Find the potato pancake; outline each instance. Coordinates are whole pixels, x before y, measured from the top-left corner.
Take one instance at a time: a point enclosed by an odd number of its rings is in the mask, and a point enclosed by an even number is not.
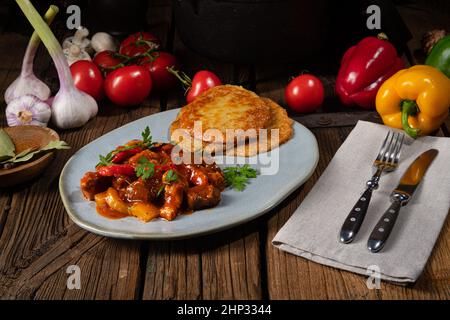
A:
[[[268,132],[267,136],[259,135],[257,141],[251,141],[232,148],[234,149],[227,150],[226,154],[230,156],[250,157],[262,153],[267,152],[278,147],[291,139],[293,132],[293,120],[289,118],[286,110],[270,99],[266,98],[260,98],[270,107],[271,117],[271,121],[267,128]],[[271,130],[278,130],[278,138],[271,142],[272,134]]]
[[[210,129],[216,129],[220,131],[225,139],[226,130],[245,130],[253,129],[258,130],[267,127],[270,122],[271,112],[269,106],[254,93],[238,86],[228,85],[222,85],[210,89],[197,98],[190,104],[182,108],[177,118],[170,128],[171,135],[177,128],[183,128],[193,135],[194,125],[195,121],[201,121],[202,125],[202,131],[204,132]],[[212,141],[206,139],[204,141]]]
[[[269,151],[288,141],[293,136],[293,121],[288,116],[286,110],[273,101],[267,98],[260,98],[254,93],[237,86],[223,85],[211,89],[201,95],[192,103],[182,108],[176,119],[172,124],[170,130],[171,135],[178,129],[186,129],[185,133],[189,136],[190,140],[172,136],[172,140],[180,144],[184,150],[198,151],[202,150],[223,150],[228,156],[237,156],[248,157]],[[202,122],[202,134],[211,129],[217,129],[219,134],[223,135],[223,140],[218,142],[217,138],[202,135],[202,139],[194,139],[194,124],[197,120]],[[244,134],[240,141],[236,136],[232,135],[225,137],[227,130],[242,130]],[[268,129],[267,134],[261,134],[261,129]],[[247,134],[254,130],[253,139]],[[270,132],[277,129],[276,133]]]

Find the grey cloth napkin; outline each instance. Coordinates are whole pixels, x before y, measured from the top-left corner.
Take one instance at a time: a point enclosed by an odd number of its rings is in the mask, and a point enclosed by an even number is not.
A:
[[[450,138],[423,137],[415,141],[408,139],[403,147],[399,168],[395,171],[382,176],[379,189],[375,191],[365,220],[354,242],[346,245],[339,242],[338,237],[342,224],[360,196],[365,189],[365,183],[373,174],[372,164],[377,155],[389,128],[381,125],[360,121],[340,148],[319,180],[297,210],[273,240],[273,245],[289,253],[326,265],[365,275],[375,266],[379,269],[381,279],[399,283],[416,282],[424,268],[442,228],[450,208]],[[390,204],[389,196],[410,164],[422,153],[433,148],[439,150],[439,154],[427,172],[425,177],[409,204],[402,208],[395,227],[383,251],[377,254],[370,253],[367,248],[367,240],[373,228]]]

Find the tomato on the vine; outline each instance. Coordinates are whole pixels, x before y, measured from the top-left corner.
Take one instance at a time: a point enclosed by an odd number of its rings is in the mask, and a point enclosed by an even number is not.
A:
[[[141,65],[147,67],[149,71],[151,76],[154,89],[160,91],[164,91],[169,89],[175,86],[177,82],[177,78],[173,74],[168,71],[168,68],[174,67],[175,69],[179,69],[179,65],[178,61],[175,56],[169,53],[160,51],[151,54],[152,58],[148,57],[142,60]]]
[[[113,71],[107,75],[104,86],[107,97],[115,104],[124,107],[137,105],[143,102],[147,98],[151,91],[152,85],[152,80],[149,71],[145,67],[133,65],[134,66],[126,66]]]
[[[161,45],[161,41],[154,35],[147,32],[138,32],[129,36],[122,42],[120,46],[119,53],[126,56],[132,57],[143,54],[151,50],[157,49]]]
[[[197,72],[194,76],[192,80],[191,88],[189,90],[186,98],[188,103],[190,103],[196,99],[199,95],[211,88],[217,86],[222,85],[221,81],[215,74],[210,71],[202,70]]]
[[[124,60],[116,55],[117,54],[112,51],[107,50],[97,53],[94,58],[93,61],[100,69],[101,70],[107,73],[113,70],[111,68],[115,67],[121,64]]]
[[[323,85],[320,79],[314,76],[309,74],[305,74],[295,78],[288,85],[285,90],[285,99],[287,104],[293,111],[301,113],[308,113],[316,111],[323,103],[325,93]]]
[[[96,65],[90,61],[82,60],[74,63],[70,66],[70,70],[74,81],[75,86],[80,90],[88,94],[98,101],[104,97],[104,90],[103,86],[104,80],[102,74]]]

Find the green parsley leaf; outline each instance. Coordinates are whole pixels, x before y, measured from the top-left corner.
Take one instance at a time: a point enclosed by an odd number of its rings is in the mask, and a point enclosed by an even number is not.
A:
[[[100,155],[99,154],[99,158],[100,162],[96,165],[96,167],[103,166],[107,166],[112,165],[112,159],[116,152],[116,150],[109,152],[106,156]]]
[[[163,181],[167,184],[171,184],[169,183],[175,182],[177,181],[178,177],[175,171],[173,170],[169,170],[166,175],[165,177],[165,181]]]
[[[159,197],[162,192],[163,192],[165,188],[165,184],[162,184],[157,193],[156,197]]]
[[[252,168],[247,164],[243,166],[231,167],[224,168],[224,175],[226,182],[227,186],[231,188],[239,191],[243,191],[249,183],[249,179],[257,177],[258,173],[255,169]]]
[[[138,163],[135,169],[136,173],[136,176],[141,178],[144,180],[146,180],[152,177],[153,177],[155,170],[155,165],[146,158],[145,157],[141,157],[138,161]]]
[[[165,186],[177,181],[178,179],[178,177],[175,171],[171,169],[166,172],[168,173],[164,175],[164,179],[163,183],[158,191],[157,196],[158,198],[163,191],[164,191],[165,187]]]
[[[133,144],[128,146],[124,146],[110,152],[106,155],[105,156],[101,155],[99,155],[100,162],[95,167],[102,166],[108,166],[113,164],[112,160],[114,156],[115,155],[120,152],[129,150],[134,149],[138,147],[149,148],[152,146],[152,140],[151,131],[149,127],[147,126],[141,134],[143,140],[142,144],[140,143]]]
[[[145,147],[150,148],[152,144],[152,138],[150,128],[147,126],[142,133],[143,143]]]

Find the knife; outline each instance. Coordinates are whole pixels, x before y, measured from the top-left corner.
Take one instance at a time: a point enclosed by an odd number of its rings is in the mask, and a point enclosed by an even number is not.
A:
[[[399,184],[396,189],[392,192],[390,197],[392,204],[379,221],[369,237],[368,244],[368,248],[371,252],[376,253],[382,250],[394,226],[402,206],[406,206],[410,200],[423,178],[427,170],[438,154],[438,150],[431,149],[418,157],[410,166],[406,171],[401,179]]]

